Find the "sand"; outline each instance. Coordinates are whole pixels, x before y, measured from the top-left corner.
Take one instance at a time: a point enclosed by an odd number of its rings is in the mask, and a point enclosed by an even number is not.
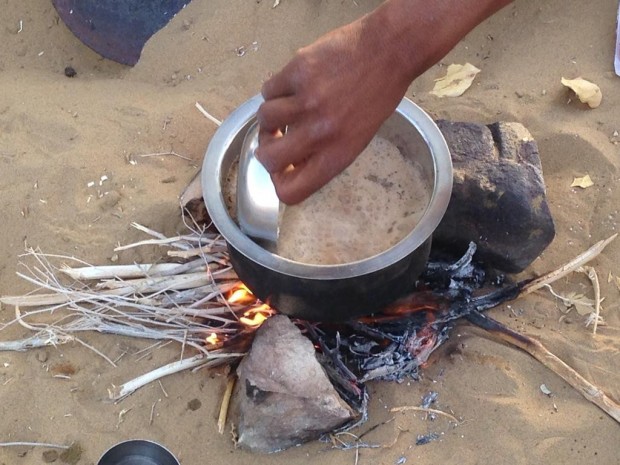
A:
[[[72,36],[46,1],[3,1],[0,19],[0,211],[3,215],[0,248],[0,295],[28,292],[30,287],[15,275],[25,242],[50,253],[72,254],[92,263],[109,264],[115,245],[143,238],[128,225],[134,220],[170,235],[181,229],[177,204],[180,191],[194,175],[216,127],[194,109],[196,100],[220,119],[259,90],[263,78],[283,65],[295,50],[327,30],[358,17],[380,2],[319,2],[283,0],[274,10],[271,1],[215,0],[192,3],[146,45],[141,61],[133,70],[101,59]],[[620,131],[620,79],[612,72],[616,1],[538,1],[520,0],[476,29],[446,57],[413,84],[406,94],[435,117],[485,122],[508,120],[523,122],[539,143],[550,206],[558,227],[555,241],[522,276],[548,271],[618,230],[620,148],[613,131]],[[392,417],[389,408],[417,404],[429,389],[439,392],[437,407],[465,419],[456,429],[443,420],[425,421],[420,414],[401,414],[366,437],[366,441],[392,445],[382,449],[360,450],[359,464],[393,464],[405,457],[406,463],[617,464],[620,451],[620,427],[551,372],[525,354],[487,339],[480,331],[463,323],[453,331],[450,341],[432,357],[420,381],[400,384],[373,383],[369,427]],[[213,463],[248,464],[355,463],[355,451],[326,450],[326,444],[312,443],[274,456],[256,456],[235,449],[228,434],[218,435],[215,420],[225,381],[222,375],[202,371],[175,375],[151,385],[118,404],[107,403],[107,388],[178,357],[178,347],[169,346],[140,361],[134,353],[148,345],[145,341],[88,333],[83,338],[113,359],[124,353],[117,369],[78,344],[22,353],[0,353],[0,440],[82,444],[81,464],[95,464],[102,452],[117,441],[140,437],[164,442],[186,465]],[[600,275],[606,323],[594,338],[574,310],[560,322],[563,306],[545,291],[490,311],[493,316],[514,328],[534,336],[613,397],[620,400],[620,292],[606,277],[620,275],[620,241],[616,241],[593,263]],[[471,89],[457,99],[440,99],[429,95],[434,79],[444,74],[446,64],[468,62],[482,69]],[[571,98],[559,79],[581,76],[599,84],[604,96],[600,108],[591,111]],[[42,448],[0,448],[0,464],[42,464]],[[556,292],[592,293],[583,275],[571,275],[555,285]],[[117,264],[161,258],[162,250],[119,253]],[[569,187],[574,177],[589,174],[595,185],[585,190]],[[0,331],[3,340],[26,336],[26,331],[13,325]],[[417,435],[437,431],[440,439],[423,446],[414,446]],[[76,370],[69,380],[53,377],[67,363]],[[144,154],[170,151],[189,157],[190,161],[174,156],[140,157]],[[12,309],[2,308],[0,321],[11,321]],[[70,64],[79,74],[66,78],[62,70]],[[553,392],[550,398],[539,391],[543,383]],[[202,405],[195,411],[187,405],[196,398]],[[240,46],[249,47],[243,57],[234,52]],[[153,404],[155,414],[152,425],[148,421]]]

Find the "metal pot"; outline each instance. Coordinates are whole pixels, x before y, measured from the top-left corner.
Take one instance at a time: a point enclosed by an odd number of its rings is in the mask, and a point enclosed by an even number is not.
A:
[[[263,99],[259,94],[244,103],[227,118],[216,132],[207,148],[202,171],[203,196],[212,221],[227,242],[232,264],[239,277],[258,298],[284,314],[305,319],[329,321],[345,320],[377,311],[412,290],[419,275],[425,267],[430,250],[432,234],[445,213],[450,198],[452,186],[452,164],[448,147],[440,131],[432,119],[419,106],[404,98],[393,115],[381,127],[378,134],[394,143],[405,156],[415,157],[420,164],[432,193],[430,202],[421,220],[407,236],[388,250],[360,261],[338,265],[312,265],[289,260],[267,251],[243,233],[228,212],[222,193],[222,187],[231,166],[238,158],[246,132],[256,118],[256,113]]]

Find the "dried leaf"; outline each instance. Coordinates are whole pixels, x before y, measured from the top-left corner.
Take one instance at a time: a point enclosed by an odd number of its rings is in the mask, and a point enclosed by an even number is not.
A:
[[[593,312],[595,301],[586,297],[582,294],[571,292],[562,298],[564,303],[568,307],[574,307],[577,312],[582,316],[588,315]]]
[[[616,285],[618,288],[619,291],[620,289],[620,277],[616,276],[615,279]]]
[[[279,6],[280,2],[280,0],[275,0],[273,5],[272,8],[277,8],[275,7]]]
[[[593,314],[593,301],[592,304],[586,304],[578,302],[574,304],[574,307],[578,314],[582,316]]]
[[[602,98],[602,94],[600,89],[596,84],[581,78],[571,79],[566,79],[562,77],[560,82],[565,86],[573,90],[581,102],[587,104],[591,108],[595,108],[600,105]]]
[[[454,64],[449,65],[445,76],[436,80],[433,90],[429,93],[439,97],[457,97],[463,94],[471,85],[475,77],[481,70],[468,63],[464,65]]]
[[[594,184],[592,180],[589,175],[586,175],[582,177],[575,177],[570,187],[574,187],[587,188],[593,186]]]

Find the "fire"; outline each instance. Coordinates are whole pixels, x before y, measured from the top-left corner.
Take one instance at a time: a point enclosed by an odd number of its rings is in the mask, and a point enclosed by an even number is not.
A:
[[[219,338],[217,334],[213,332],[206,338],[206,342],[212,345],[215,345],[219,343],[220,342]]]
[[[245,312],[243,317],[238,320],[245,325],[252,327],[259,326],[271,315],[272,311],[269,306],[263,304],[256,308],[251,309]]]
[[[245,285],[241,284],[236,288],[235,288],[227,298],[227,302],[231,304],[251,306],[251,308],[247,309],[239,319],[239,322],[246,326],[254,328],[260,326],[267,318],[273,314],[273,310],[266,304],[261,303],[251,292]]]
[[[246,286],[241,283],[238,288],[234,290],[227,300],[229,303],[236,304],[250,304],[256,301],[256,299]]]

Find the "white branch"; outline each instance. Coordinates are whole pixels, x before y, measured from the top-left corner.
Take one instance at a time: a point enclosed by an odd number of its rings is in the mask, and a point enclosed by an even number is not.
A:
[[[119,386],[115,386],[109,390],[110,399],[114,401],[119,401],[136,391],[138,389],[154,381],[169,375],[193,368],[217,359],[227,359],[238,358],[244,354],[228,353],[226,354],[210,354],[207,356],[200,354],[190,358],[174,362],[149,372],[125,383]]]
[[[576,270],[586,263],[597,257],[604,249],[604,248],[618,236],[618,232],[607,239],[600,241],[590,248],[576,257],[572,260],[556,270],[555,270],[532,281],[525,286],[520,294],[522,296],[538,290],[546,285],[558,280]]]
[[[45,443],[31,442],[3,442],[5,443],[0,443],[0,447],[22,446],[31,447],[44,447],[48,448],[69,449],[70,446],[61,445]]]
[[[161,263],[159,264],[144,264],[122,265],[98,266],[93,266],[74,268],[66,266],[61,267],[60,271],[66,274],[75,280],[118,279],[137,278],[149,276],[155,276],[167,274],[177,274],[174,272],[187,266],[186,264],[170,263]],[[206,266],[203,261],[201,266],[194,269],[206,270]]]
[[[21,340],[7,341],[0,341],[0,351],[24,351],[32,349],[50,346],[54,346],[70,342],[74,339],[69,336],[61,336],[54,334],[49,334],[49,337],[35,336]]]
[[[198,102],[197,103],[196,101],[195,106],[205,117],[218,126],[222,125],[222,121],[216,118],[206,111],[202,105]]]

